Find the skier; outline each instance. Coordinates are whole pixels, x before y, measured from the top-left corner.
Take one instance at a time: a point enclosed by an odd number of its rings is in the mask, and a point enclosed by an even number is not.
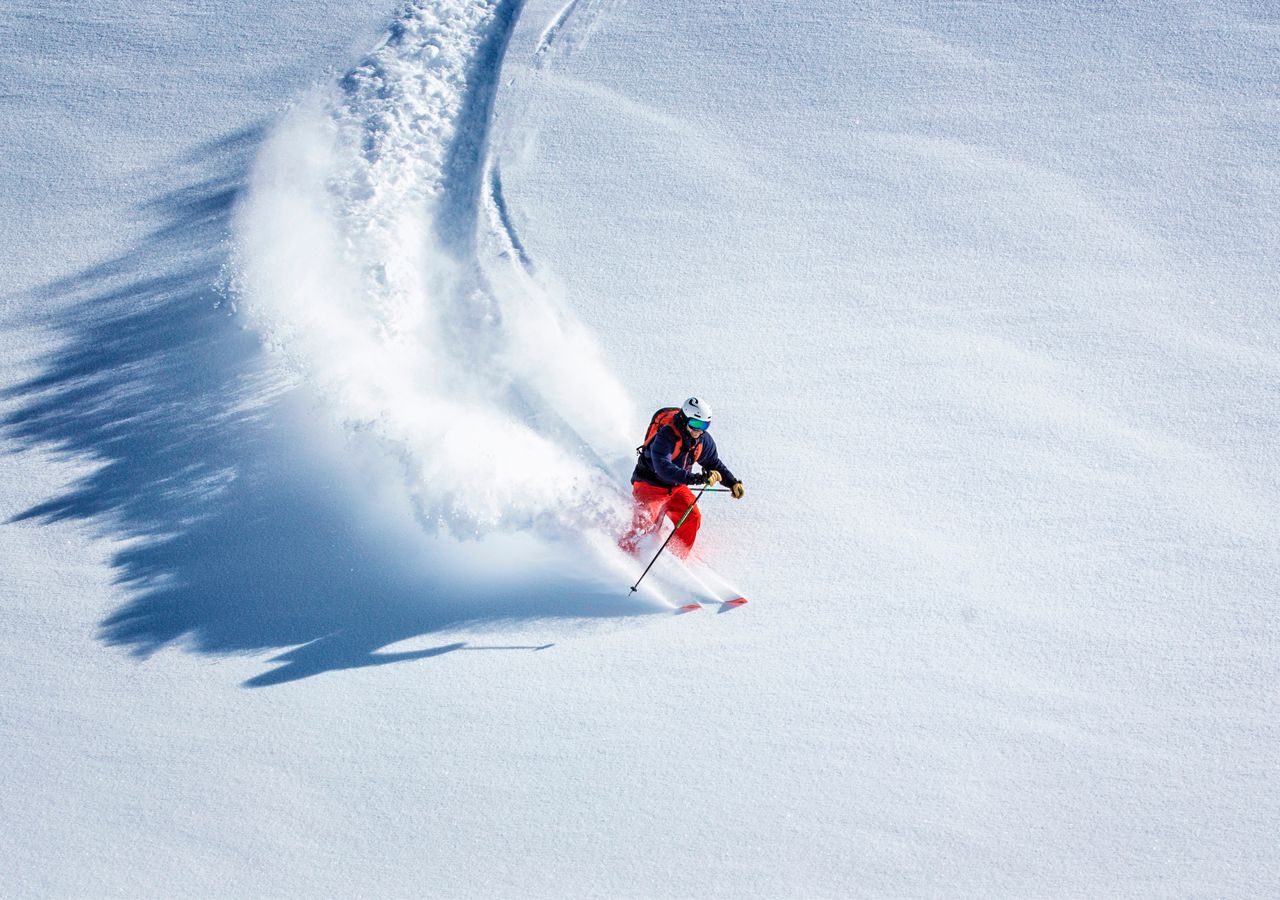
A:
[[[711,422],[711,408],[707,402],[691,396],[682,406],[660,409],[653,415],[643,444],[637,448],[638,461],[631,477],[636,513],[632,528],[619,542],[620,547],[634,555],[641,535],[658,528],[663,514],[678,528],[670,546],[679,558],[687,558],[696,538],[701,518],[689,485],[714,485],[723,481],[735,499],[744,497],[744,486],[719,459],[715,442],[707,432]],[[697,462],[702,471],[695,475],[691,469]]]

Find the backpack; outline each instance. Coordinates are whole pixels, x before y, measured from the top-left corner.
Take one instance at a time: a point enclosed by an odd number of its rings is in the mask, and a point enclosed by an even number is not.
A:
[[[680,407],[665,407],[656,411],[651,418],[643,443],[636,449],[637,455],[643,456],[644,452],[662,428],[667,425],[672,424],[676,416],[680,411]],[[682,445],[682,436],[676,428],[677,437],[673,452],[673,457],[679,455]],[[700,438],[694,443],[694,458],[696,462],[699,451]]]

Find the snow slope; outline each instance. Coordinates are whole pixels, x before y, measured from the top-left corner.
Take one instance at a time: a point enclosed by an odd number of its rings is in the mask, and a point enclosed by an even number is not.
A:
[[[370,3],[302,9],[112,3],[52,12],[12,3],[4,22],[3,362],[0,559],[7,601],[0,616],[0,873],[11,894],[521,896],[1273,895],[1279,889],[1277,743],[1277,321],[1276,16],[1267,6],[1227,3],[1104,10],[1022,4],[869,7],[839,2],[720,4],[424,0],[393,9]],[[741,503],[710,497],[700,551],[753,597],[742,610],[686,616],[626,596],[625,580],[573,535],[610,532],[627,513],[615,485],[649,410],[695,391],[716,404],[716,440],[749,491]]]

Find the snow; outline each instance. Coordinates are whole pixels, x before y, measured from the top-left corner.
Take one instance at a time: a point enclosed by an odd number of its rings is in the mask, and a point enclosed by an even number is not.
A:
[[[1274,313],[1280,174],[1275,127],[1280,23],[1267,5],[1228,2],[1104,8],[1031,4],[653,3],[427,0],[401,5],[120,3],[52,9],[10,2],[3,17],[0,323],[0,585],[0,871],[7,895],[778,896],[1270,896],[1280,892],[1278,734],[1280,331]],[[603,549],[628,514],[620,486],[650,410],[696,392],[716,407],[715,438],[748,495],[708,495],[699,552],[752,603],[676,617],[672,597],[627,596],[630,573]]]

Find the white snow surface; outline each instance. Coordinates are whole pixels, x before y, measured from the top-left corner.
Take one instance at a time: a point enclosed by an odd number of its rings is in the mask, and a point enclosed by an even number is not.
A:
[[[6,0],[0,22],[3,171],[0,294],[0,879],[5,896],[440,896],[444,897],[1275,896],[1280,893],[1280,453],[1280,263],[1280,18],[1271,4],[861,4],[836,0],[710,4],[608,0],[434,0],[266,5],[115,0],[54,8]],[[626,477],[649,412],[693,393],[715,404],[714,436],[747,496],[706,495],[699,555],[751,598],[747,607],[672,615],[677,597],[627,593],[635,571],[606,549],[627,520]]]

